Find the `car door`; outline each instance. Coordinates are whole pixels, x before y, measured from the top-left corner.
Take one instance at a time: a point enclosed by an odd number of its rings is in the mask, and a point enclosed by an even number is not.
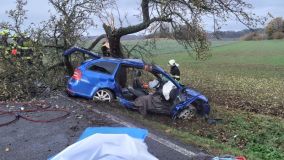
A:
[[[127,81],[128,75],[127,77],[128,68],[131,68],[135,66],[123,65],[125,64],[120,64],[116,72],[115,79],[115,83],[116,97],[120,103],[122,105],[126,107],[131,108],[133,107],[133,102],[126,99],[123,95],[124,90],[128,84],[127,85]],[[124,81],[123,82],[121,77],[125,77]]]

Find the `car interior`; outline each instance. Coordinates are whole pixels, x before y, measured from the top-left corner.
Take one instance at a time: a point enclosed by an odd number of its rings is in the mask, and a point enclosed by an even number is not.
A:
[[[167,82],[169,80],[161,74],[150,72],[152,71],[147,71],[141,68],[138,68],[130,66],[120,66],[118,73],[116,76],[116,79],[120,86],[122,92],[122,96],[126,99],[130,101],[133,101],[138,97],[150,94],[156,92],[161,92],[163,84]],[[176,99],[177,95],[177,90],[173,90],[170,94],[170,98],[169,102],[171,102],[171,103]],[[148,87],[149,82],[154,80],[158,80],[159,81],[158,85],[153,88]],[[119,73],[122,72],[127,72],[123,74],[126,74],[126,78],[124,82],[123,83],[125,84],[121,84],[122,81],[117,78],[123,73]]]
[[[122,92],[123,97],[128,100],[133,101],[138,97],[142,96],[147,95],[151,92],[154,92],[151,90],[146,88],[146,84],[150,81],[157,78],[153,73],[146,71],[141,68],[138,68],[130,66],[122,65],[119,69],[115,79],[118,82]],[[118,79],[122,75],[126,75],[123,77],[126,77],[124,81]]]

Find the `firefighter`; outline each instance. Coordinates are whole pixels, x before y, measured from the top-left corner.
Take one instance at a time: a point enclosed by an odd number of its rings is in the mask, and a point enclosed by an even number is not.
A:
[[[12,38],[14,42],[15,43],[16,43],[19,48],[23,47],[24,43],[24,37],[20,36],[19,35],[15,33],[12,37]]]
[[[0,51],[1,55],[2,53],[6,55],[8,55],[10,51],[10,47],[8,41],[8,40],[10,33],[8,29],[6,28],[5,28],[1,31],[0,32],[0,37],[1,35],[0,44]]]
[[[11,43],[10,44],[12,50],[11,53],[12,55],[16,55],[17,57],[21,57],[22,60],[26,60],[31,66],[32,62],[33,51],[31,47],[32,46],[32,42],[30,38],[28,38],[26,33],[19,33],[21,34],[14,33],[12,37],[13,42]]]
[[[13,34],[12,38],[13,40],[14,41],[10,43],[11,49],[12,49],[11,52],[12,55],[17,55],[18,49],[20,49],[20,47],[17,42],[19,38],[17,34]]]
[[[179,64],[177,63],[176,62],[174,59],[171,59],[171,61],[170,59],[168,63],[170,67],[170,73],[175,80],[179,81],[180,79],[180,75]]]
[[[1,31],[0,32],[1,40],[1,44],[0,44],[2,48],[4,48],[8,47],[9,44],[8,43],[9,34],[10,34],[9,30],[6,28],[5,28]]]
[[[110,57],[110,49],[109,42],[108,41],[104,41],[102,44],[102,45],[101,49],[104,57]]]
[[[13,34],[12,38],[13,42],[10,44],[12,48],[12,52],[14,49],[14,54],[12,53],[14,56],[15,54],[15,49],[17,54],[18,51],[19,52],[18,55],[18,56],[22,56],[23,54],[23,49],[22,51],[23,47],[23,38],[19,36],[19,35],[15,33],[16,34]]]
[[[18,39],[14,39],[17,41],[18,48],[20,49],[21,53],[22,56],[26,59],[31,59],[31,58],[33,54],[33,50],[32,49],[33,43],[31,39],[27,36],[27,33],[19,34],[22,36],[18,37],[16,38]]]
[[[10,44],[11,54],[15,56],[18,54],[17,45],[16,43],[12,43]]]

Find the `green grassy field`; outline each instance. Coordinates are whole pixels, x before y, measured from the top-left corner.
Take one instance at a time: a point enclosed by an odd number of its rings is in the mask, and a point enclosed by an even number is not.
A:
[[[213,109],[212,116],[223,119],[223,123],[214,126],[206,124],[202,121],[198,120],[191,122],[181,122],[177,125],[173,125],[168,123],[161,124],[154,118],[149,118],[146,123],[150,122],[157,128],[169,131],[166,133],[172,135],[192,144],[192,143],[205,148],[211,152],[216,154],[241,154],[246,156],[250,159],[284,159],[284,81],[284,40],[260,41],[218,41],[212,42],[210,53],[213,55],[205,61],[198,61],[179,45],[175,42],[171,40],[160,40],[156,42],[157,47],[151,50],[153,54],[151,58],[156,63],[166,68],[168,60],[174,58],[180,65],[182,76],[182,83],[190,86],[204,93],[210,99]],[[129,41],[124,43],[131,47],[137,42]]]
[[[284,104],[283,100],[284,94],[284,41],[277,40],[279,41],[259,41],[247,42],[243,41],[231,42],[221,46],[214,47],[211,49],[212,57],[205,61],[197,61],[187,53],[183,52],[168,54],[162,54],[156,55],[152,58],[156,63],[166,67],[167,61],[172,58],[177,59],[175,60],[181,64],[182,82],[206,93],[212,100],[216,104],[226,105],[247,110],[253,110],[257,113],[261,113],[279,116],[283,118],[284,114]]]

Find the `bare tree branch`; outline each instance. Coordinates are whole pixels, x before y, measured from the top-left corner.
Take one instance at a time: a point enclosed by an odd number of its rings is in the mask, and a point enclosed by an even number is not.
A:
[[[95,47],[98,43],[98,42],[104,38],[106,38],[106,34],[101,34],[103,35],[98,36],[92,43],[88,48],[88,50],[92,50],[94,47],[95,49]]]

